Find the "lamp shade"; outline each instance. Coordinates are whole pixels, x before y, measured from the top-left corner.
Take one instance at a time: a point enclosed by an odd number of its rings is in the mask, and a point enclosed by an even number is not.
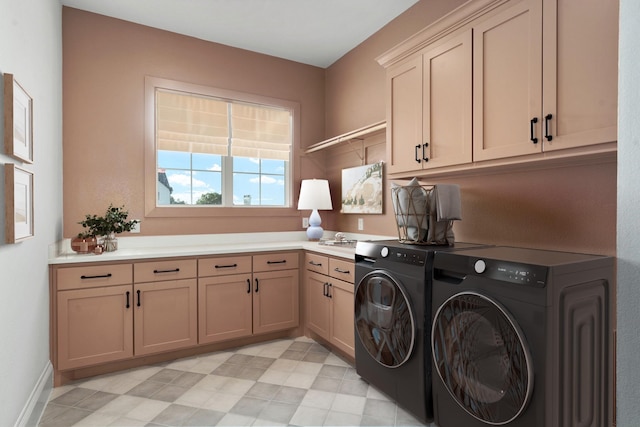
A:
[[[320,179],[309,179],[305,180],[302,180],[298,204],[298,210],[332,210],[332,204],[328,181]]]

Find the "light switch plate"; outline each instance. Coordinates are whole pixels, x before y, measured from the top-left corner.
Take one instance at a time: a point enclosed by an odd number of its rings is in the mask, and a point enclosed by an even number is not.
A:
[[[307,218],[302,218],[302,227],[304,228],[308,228],[309,226],[309,219]]]
[[[131,233],[140,233],[141,220],[136,220],[138,221],[132,228],[130,232]]]
[[[365,230],[364,229],[364,223],[363,218],[358,218],[358,224],[357,226],[359,231]]]

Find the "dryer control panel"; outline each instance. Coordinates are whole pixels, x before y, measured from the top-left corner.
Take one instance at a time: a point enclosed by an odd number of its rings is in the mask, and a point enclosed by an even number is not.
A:
[[[473,264],[474,271],[477,275],[481,275],[496,280],[519,284],[540,287],[545,287],[548,269],[548,267],[501,261],[482,259],[474,259]]]

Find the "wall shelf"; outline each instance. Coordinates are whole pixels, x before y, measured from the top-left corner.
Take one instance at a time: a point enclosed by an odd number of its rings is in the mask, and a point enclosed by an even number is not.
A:
[[[313,144],[303,151],[307,154],[322,150],[341,143],[363,138],[386,129],[386,121],[381,121],[355,130],[329,139]]]

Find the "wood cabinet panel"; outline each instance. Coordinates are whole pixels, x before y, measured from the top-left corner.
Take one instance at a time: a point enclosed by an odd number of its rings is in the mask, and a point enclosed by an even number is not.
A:
[[[473,89],[474,113],[473,159],[478,161],[538,153],[542,152],[542,143],[539,126],[540,122],[542,79],[542,54],[540,41],[542,37],[541,18],[541,5],[539,0],[530,0],[521,2],[473,27],[474,41],[474,82]],[[537,121],[530,126],[532,120]]]
[[[134,284],[135,303],[134,310],[135,314],[134,331],[134,350],[136,355],[143,355],[187,347],[197,344],[197,279],[185,279],[181,280]]]
[[[57,290],[61,290],[110,286],[132,283],[132,264],[98,264],[76,267],[60,268],[56,270]]]
[[[147,262],[138,262],[134,264],[134,282],[138,283],[171,280],[177,280],[197,277],[197,263],[196,259],[170,259]]]
[[[343,351],[350,355],[354,356],[355,352],[354,309],[354,287],[353,282],[346,282],[334,279],[331,283],[330,293],[331,305],[331,331],[330,342]]]
[[[198,283],[199,327],[199,344],[210,343],[252,335],[252,289],[251,274],[238,274],[226,276],[201,278]]]
[[[327,296],[328,290],[328,276],[309,271],[306,276],[306,326],[311,330],[327,340],[330,340],[330,301]]]
[[[277,252],[279,253],[274,253],[258,255],[253,255],[253,272],[261,272],[274,271],[286,269],[297,269],[299,266],[299,256],[298,252]]]
[[[333,258],[329,258],[329,275],[332,277],[337,278],[341,280],[353,283],[355,279],[355,269],[354,262],[350,261]]]
[[[108,362],[133,357],[133,306],[132,285],[117,286],[61,291],[57,292],[57,369],[62,370]]]
[[[254,334],[293,328],[299,326],[299,288],[298,269],[267,272],[254,273],[253,312],[253,330]]]
[[[612,142],[617,140],[618,1],[585,0],[578,2],[567,0],[543,0],[543,101],[542,116],[553,115],[548,126],[552,140],[543,139],[545,151]],[[541,130],[546,134],[546,125]]]
[[[328,257],[323,255],[307,252],[305,255],[305,269],[316,272],[321,274],[328,275],[329,266]]]
[[[247,273],[252,273],[252,256],[235,255],[237,256],[202,258],[198,259],[198,276],[203,277]]]

